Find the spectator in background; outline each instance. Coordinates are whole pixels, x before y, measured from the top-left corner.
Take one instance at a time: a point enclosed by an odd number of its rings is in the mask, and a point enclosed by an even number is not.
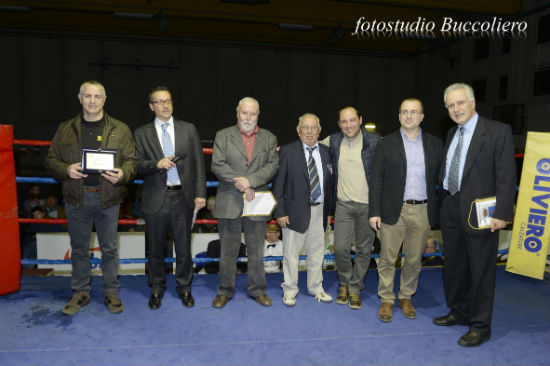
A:
[[[46,200],[40,197],[41,195],[40,186],[37,184],[33,184],[29,190],[29,197],[23,201],[23,215],[26,217],[32,217],[31,211],[34,207],[38,206],[44,208],[46,205]]]
[[[216,198],[215,196],[209,196],[206,202],[206,207],[200,210],[197,215],[197,219],[215,220],[214,213]],[[218,233],[218,224],[201,224],[199,225],[194,225],[193,232],[206,233]]]
[[[208,258],[220,258],[220,240],[216,239],[208,243],[207,250],[205,257]],[[205,270],[208,274],[214,274],[219,273],[220,264],[219,260],[214,262],[209,262],[204,264]],[[236,273],[247,273],[247,262],[236,262]],[[245,244],[241,243],[238,254],[238,258],[247,257],[246,248]],[[201,269],[197,266],[197,271]]]
[[[437,240],[431,235],[429,235],[426,240],[426,245],[424,250],[424,254],[437,253],[441,251],[438,249]],[[423,256],[423,266],[436,266],[443,265],[443,258],[440,256]]]
[[[52,224],[31,223],[23,226],[22,235],[21,257],[25,259],[37,259],[37,245],[36,234],[39,232],[57,232],[64,231],[62,225]],[[33,219],[39,219],[52,218],[47,216],[44,210],[39,206],[32,207],[31,214]],[[35,268],[36,264],[23,264],[22,268]]]
[[[57,218],[59,219],[66,218],[65,209],[62,207],[58,205],[58,199],[56,195],[52,193],[47,196],[46,201],[46,206],[45,204],[46,212],[47,216],[51,218]]]
[[[281,233],[278,225],[273,223],[268,223],[266,226],[266,233],[264,245],[264,257],[283,257],[283,244],[280,238]],[[271,273],[280,272],[282,268],[282,261],[268,260],[264,260],[264,269],[266,273]]]

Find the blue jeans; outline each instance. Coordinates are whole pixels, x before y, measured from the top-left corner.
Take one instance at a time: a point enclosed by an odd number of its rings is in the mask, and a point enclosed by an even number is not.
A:
[[[104,209],[100,206],[100,192],[92,193],[84,193],[83,205],[79,207],[66,203],[66,212],[72,253],[72,277],[71,286],[74,291],[84,292],[89,294],[91,289],[91,275],[90,256],[89,252],[92,228],[92,224],[95,224],[97,234],[102,255],[103,289],[104,294],[113,293],[118,293],[119,288],[118,273],[119,261],[117,243],[117,230],[120,204]]]

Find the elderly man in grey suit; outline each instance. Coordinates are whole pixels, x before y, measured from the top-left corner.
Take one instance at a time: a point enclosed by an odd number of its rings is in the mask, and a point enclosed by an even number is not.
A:
[[[219,274],[220,282],[212,305],[215,309],[224,307],[234,294],[236,278],[235,266],[241,241],[241,232],[244,232],[248,255],[248,294],[263,306],[271,306],[272,302],[265,292],[267,286],[263,263],[263,246],[268,216],[241,217],[245,200],[250,201],[254,199],[256,191],[268,191],[267,185],[278,169],[277,143],[276,137],[270,132],[257,126],[260,110],[258,101],[250,97],[245,97],[237,104],[237,124],[218,131],[215,138],[211,170],[219,178],[214,216],[218,219],[221,247],[220,269]]]
[[[205,167],[201,144],[196,128],[193,124],[174,119],[172,115],[173,108],[170,90],[165,87],[155,87],[149,95],[149,106],[156,116],[153,122],[139,128],[135,131],[136,153],[138,160],[138,171],[144,178],[142,209],[145,215],[147,244],[149,249],[148,280],[152,293],[149,302],[150,310],[159,309],[166,286],[166,276],[164,262],[168,232],[172,232],[176,254],[176,273],[177,291],[185,307],[194,307],[194,299],[191,293],[191,286],[193,271],[190,246],[193,210],[197,211],[206,205]]]

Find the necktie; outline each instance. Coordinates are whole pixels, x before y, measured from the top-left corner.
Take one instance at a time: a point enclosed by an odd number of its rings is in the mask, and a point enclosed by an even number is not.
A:
[[[463,141],[463,134],[464,128],[459,126],[459,135],[458,142],[455,149],[452,159],[449,171],[448,182],[448,189],[451,194],[454,195],[459,191],[459,172],[461,153]]]
[[[169,134],[167,130],[169,123],[164,123],[161,125],[163,130],[162,133],[162,149],[165,157],[169,156],[174,155],[175,151]],[[167,171],[168,178],[168,182],[174,184],[178,179],[179,177],[176,166]]]
[[[312,154],[316,146],[312,148],[306,147],[309,152],[309,157],[307,167],[308,165],[308,170],[310,185],[310,202],[317,202],[321,194],[321,190],[319,178],[317,170],[315,161]]]

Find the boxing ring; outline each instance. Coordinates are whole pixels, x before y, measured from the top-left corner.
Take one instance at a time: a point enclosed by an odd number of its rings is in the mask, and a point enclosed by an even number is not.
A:
[[[75,317],[62,316],[60,310],[72,294],[70,278],[61,276],[20,276],[21,263],[37,264],[70,263],[70,260],[21,259],[19,255],[19,223],[35,223],[39,220],[19,218],[17,210],[16,183],[58,183],[50,178],[16,177],[13,165],[13,145],[48,146],[48,141],[13,140],[13,136],[0,125],[0,159],[3,169],[0,225],[3,236],[3,264],[0,268],[0,290],[7,295],[0,296],[0,365],[7,365],[238,365],[427,365],[547,365],[550,361],[550,280],[538,281],[507,273],[502,266],[498,266],[492,339],[481,347],[466,350],[456,344],[456,339],[465,331],[466,327],[435,327],[430,320],[447,312],[440,267],[423,268],[414,302],[419,313],[414,322],[395,311],[393,322],[385,325],[376,318],[378,307],[376,270],[369,270],[362,293],[363,307],[358,311],[335,303],[319,303],[307,293],[305,272],[299,273],[299,291],[296,306],[288,308],[281,302],[283,273],[266,274],[268,295],[274,300],[273,306],[266,308],[259,306],[246,295],[246,274],[237,275],[237,291],[232,301],[222,309],[213,309],[210,304],[216,293],[218,275],[194,276],[193,293],[197,302],[194,308],[183,308],[175,290],[173,275],[168,278],[169,285],[160,310],[152,311],[147,308],[148,290],[146,276],[120,276],[120,296],[125,304],[125,312],[114,316],[105,309],[101,292],[101,281],[92,280],[92,302]],[[337,271],[325,271],[323,285],[327,293],[334,294],[338,291]],[[130,258],[120,262],[145,263],[145,258]],[[66,222],[61,219],[46,219],[39,222],[62,224]],[[119,220],[120,225],[136,225],[138,220]],[[219,259],[194,258],[195,263]],[[399,287],[399,269],[395,281]],[[91,263],[101,263],[95,257]],[[216,223],[209,220],[200,223]]]
[[[13,132],[6,131],[6,140],[4,144],[7,153],[5,157],[5,166],[9,167],[10,163],[13,165],[13,160],[9,161],[10,146],[17,145],[36,147],[47,147],[51,145],[51,141],[43,140],[35,140],[13,139]],[[71,259],[40,259],[22,258],[18,261],[12,247],[9,253],[12,261],[18,262],[29,265],[35,264],[39,265],[56,264],[71,264]],[[16,183],[59,184],[60,182],[52,178],[38,177],[16,177],[12,168],[14,178]],[[30,223],[43,224],[67,224],[67,219],[43,219],[17,218],[20,224]],[[122,264],[138,264],[147,262],[147,258],[122,258],[118,261]],[[132,225],[143,224],[143,220],[135,219],[119,219],[119,225]],[[201,264],[219,261],[219,258],[203,258],[193,258],[194,264]],[[217,224],[217,220],[197,219],[195,225],[206,224]],[[206,181],[207,188],[218,187],[218,181]],[[424,257],[443,257],[442,253],[438,252],[436,253],[424,254]],[[325,261],[334,262],[334,254],[325,254]],[[101,263],[101,258],[90,258],[91,264],[96,265]],[[268,257],[263,260],[281,261],[284,257]],[[213,154],[213,148],[203,148],[203,154]],[[164,262],[171,263],[175,263],[175,258],[171,257],[167,257]],[[138,185],[143,184],[143,180],[136,179],[131,183]],[[8,207],[8,211],[17,212],[17,207],[13,208],[13,203]],[[504,255],[508,253],[508,249],[503,249],[498,252],[499,255]],[[9,235],[16,235],[15,231],[19,237],[18,230],[12,230]],[[373,253],[370,258],[379,258],[379,254]],[[301,255],[299,260],[305,260],[307,256]],[[241,257],[238,261],[246,261],[247,257]],[[10,288],[17,288],[17,286],[7,286],[8,293]],[[0,294],[5,293],[7,291],[0,288]],[[13,194],[12,190],[8,190],[5,194]],[[516,154],[516,157],[522,157],[524,154]],[[401,252],[398,256],[402,257],[404,256]],[[5,174],[10,171],[7,167]],[[13,282],[12,278],[6,282]],[[8,186],[13,187],[11,184],[5,184]],[[273,219],[271,222],[276,223]],[[11,177],[3,177],[8,179]],[[13,227],[13,219],[11,223]]]

